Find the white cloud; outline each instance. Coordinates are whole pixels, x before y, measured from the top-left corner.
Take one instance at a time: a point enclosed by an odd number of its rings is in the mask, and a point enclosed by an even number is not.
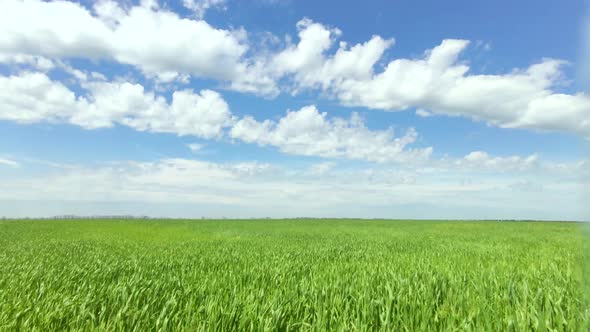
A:
[[[274,97],[279,93],[279,85],[284,83],[284,89],[296,93],[305,89],[317,90],[347,106],[359,106],[388,111],[399,111],[414,108],[427,110],[431,113],[466,117],[500,127],[569,132],[590,138],[590,97],[582,93],[557,93],[555,87],[563,82],[561,68],[566,63],[553,59],[545,59],[524,69],[516,69],[508,73],[481,75],[471,73],[468,64],[457,59],[470,43],[466,40],[447,39],[418,58],[399,58],[391,60],[381,69],[385,51],[394,44],[393,40],[374,35],[368,41],[350,46],[343,41],[332,51],[342,32],[305,18],[297,23],[298,43],[288,43],[284,49],[273,52],[261,51],[249,41],[247,32],[242,28],[233,30],[216,28],[204,21],[186,18],[158,5],[156,1],[143,1],[140,5],[126,6],[110,0],[98,1],[90,10],[79,4],[65,1],[44,2],[37,0],[5,0],[0,3],[0,62],[27,63],[50,70],[54,59],[82,58],[104,59],[134,66],[148,77],[165,83],[173,81],[188,82],[189,76],[217,80],[225,87],[239,91]],[[219,5],[221,0],[185,1],[186,6],[197,9]],[[71,73],[83,80],[80,71]]]
[[[181,78],[186,74],[228,82],[233,89],[275,95],[276,89],[273,81],[256,70],[256,64],[249,64],[241,59],[248,49],[245,31],[241,30],[232,31],[214,28],[204,21],[186,19],[151,2],[147,2],[126,9],[114,1],[104,0],[96,3],[92,12],[79,4],[65,1],[46,2],[34,0],[29,1],[5,0],[0,3],[0,33],[3,37],[0,41],[0,59],[17,56],[43,56],[51,58],[82,58],[114,60],[120,63],[134,65],[148,76],[168,81],[176,77]]]
[[[123,19],[126,15],[126,10],[122,7],[122,2],[118,2],[110,0],[96,0],[93,5],[93,10],[97,17],[111,29],[116,28],[118,22]]]
[[[172,100],[169,104],[164,98],[153,93],[144,91],[143,86],[126,82],[99,82],[86,85],[90,93],[89,104],[83,111],[71,118],[71,122],[89,128],[109,126],[116,122],[141,131],[164,132],[174,133],[180,135],[192,135],[205,138],[213,138],[221,135],[223,128],[230,126],[233,120],[227,104],[217,92],[209,90],[202,90],[199,94],[189,90],[175,91],[172,95]]]
[[[277,122],[267,120],[260,122],[249,116],[244,117],[233,126],[230,132],[231,137],[245,142],[278,147],[281,152],[292,154],[333,158],[343,158],[383,162],[397,161],[398,162],[428,160],[433,148],[413,149],[407,147],[416,141],[417,135],[416,130],[410,129],[403,136],[395,138],[392,127],[386,130],[374,131],[368,129],[361,118],[357,113],[353,113],[350,119],[333,118],[328,120],[326,112],[320,113],[315,106],[307,106],[295,111],[288,111],[286,115]]]
[[[0,158],[0,166],[7,166],[15,168],[19,167],[20,165],[19,163],[13,160],[8,159],[4,158]]]
[[[19,54],[40,55],[49,57],[76,56],[94,58],[108,56],[113,50],[109,42],[112,36],[111,31],[99,20],[94,17],[80,5],[75,3],[64,1],[49,2],[33,1],[3,0],[0,4],[0,31],[3,36],[0,40],[0,53],[7,54]]]
[[[83,83],[88,93],[86,96],[78,96],[63,84],[52,80],[46,74],[25,72],[18,75],[0,76],[0,119],[26,123],[46,121],[71,123],[87,128],[109,127],[117,123],[142,131],[165,132],[209,138],[219,137],[222,133],[223,128],[230,126],[234,120],[227,104],[217,92],[206,90],[196,93],[188,89],[174,92],[170,103],[163,97],[144,90],[143,85],[126,82],[110,82],[96,81]]]
[[[142,7],[132,7],[126,15],[118,21],[118,25],[112,33],[112,43],[115,50],[113,57],[120,62],[135,65],[149,74],[158,74],[188,73],[201,77],[207,77],[225,80],[230,80],[235,77],[240,66],[239,60],[248,47],[241,42],[241,36],[233,32],[213,28],[204,21],[197,21],[182,19],[174,13],[161,10],[156,11]]]
[[[192,144],[188,144],[187,146],[193,153],[197,153],[201,152],[204,146],[204,144],[196,143],[190,143]]]
[[[75,68],[68,63],[60,60],[56,60],[56,65],[54,66],[59,68],[76,79],[77,81],[82,82],[87,82],[89,74],[86,72],[79,69]],[[107,79],[103,75],[99,73],[94,72],[89,75],[94,79],[105,80]]]
[[[55,65],[53,61],[47,58],[41,56],[37,56],[20,54],[4,54],[0,52],[0,63],[13,64],[21,65],[26,64],[37,70],[45,72],[49,71],[55,68]]]
[[[468,45],[468,41],[456,40],[445,40],[442,44],[427,52],[425,58],[420,60],[396,59],[389,63],[383,72],[379,73],[368,79],[345,79],[329,88],[343,104],[351,106],[361,106],[390,111],[399,111],[414,107],[427,109],[432,113],[467,117],[503,127],[570,132],[590,138],[590,97],[581,93],[573,95],[553,93],[550,88],[560,81],[562,61],[547,59],[526,69],[503,75],[468,75],[469,67],[464,64],[457,64],[457,56]]]
[[[271,67],[279,77],[286,75],[293,75],[296,87],[309,88],[321,87],[327,89],[333,84],[337,84],[346,79],[366,79],[372,77],[374,64],[380,59],[384,51],[393,44],[393,40],[385,40],[378,36],[373,36],[368,42],[349,47],[345,42],[341,42],[338,49],[334,55],[326,56],[326,52],[330,49],[335,41],[341,34],[340,30],[334,28],[330,29],[321,24],[317,23],[306,18],[296,23],[299,31],[299,41],[297,45],[290,45],[284,50],[275,55],[271,61]]]
[[[358,44],[348,49],[344,41],[333,55],[326,54],[341,33],[338,29],[329,29],[321,24],[305,19],[298,23],[299,41],[297,45],[291,45],[273,58],[271,67],[279,72],[278,76],[292,75],[295,93],[305,88],[318,88],[347,106],[359,106],[388,111],[399,111],[411,108],[419,108],[418,115],[441,114],[467,117],[501,127],[570,132],[590,138],[590,97],[582,93],[574,94],[554,93],[551,88],[562,82],[561,68],[566,62],[547,58],[523,70],[518,69],[506,74],[486,75],[469,74],[469,65],[457,61],[460,53],[469,45],[469,41],[448,39],[425,53],[422,59],[395,59],[389,62],[382,71],[375,72],[376,63],[381,59],[386,49],[393,45],[393,41],[374,36],[364,44]]]
[[[205,12],[211,8],[219,7],[221,8],[225,8],[226,0],[183,0],[183,6],[192,11],[197,18],[202,19],[205,14]]]
[[[0,76],[0,119],[14,121],[22,123],[28,123],[44,121],[51,122],[64,122],[75,113],[79,106],[79,101],[73,92],[61,83],[50,80],[48,76],[42,73],[33,73],[27,72],[18,75],[6,76]]]
[[[590,217],[576,197],[588,182],[572,181],[550,172],[538,177],[536,173],[515,174],[503,173],[496,176],[469,178],[473,173],[462,169],[433,173],[423,172],[420,168],[392,169],[388,167],[365,169],[342,169],[334,166],[320,175],[309,173],[309,168],[283,167],[259,162],[221,163],[181,159],[166,159],[150,162],[116,162],[100,166],[50,169],[48,174],[3,179],[3,189],[0,193],[0,203],[10,199],[11,205],[2,205],[3,214],[14,215],[14,201],[38,201],[37,208],[57,199],[68,212],[74,209],[82,202],[101,202],[99,210],[80,210],[81,214],[109,214],[111,208],[130,202],[138,202],[126,212],[138,215],[150,214],[189,217],[198,217],[204,214],[204,207],[209,206],[205,215],[241,217],[264,216],[284,217],[297,216],[382,217],[397,218],[553,218],[582,219]],[[26,209],[25,214],[34,215],[44,214],[40,209]],[[195,205],[199,205],[198,209],[179,208]]]
[[[270,120],[259,122],[248,115],[238,121],[231,113],[227,104],[217,92],[206,90],[196,93],[190,90],[181,90],[173,92],[170,102],[154,92],[146,91],[142,85],[123,81],[84,81],[80,84],[87,93],[77,95],[62,83],[52,80],[44,73],[24,72],[18,75],[0,76],[0,119],[9,120],[22,123],[45,122],[69,123],[90,129],[110,127],[116,124],[127,126],[136,130],[194,136],[209,139],[223,136],[226,128],[231,128],[229,132],[230,137],[249,143],[276,146],[282,152],[300,155],[363,160],[378,162],[403,162],[428,160],[433,148],[409,148],[417,140],[417,133],[411,128],[403,136],[395,137],[392,127],[386,130],[369,130],[359,115],[354,112],[350,119],[328,118],[326,113],[320,113],[315,106],[308,106],[296,111],[290,111],[276,123]]]
[[[227,104],[217,92],[206,90],[196,93],[190,90],[180,90],[173,93],[170,102],[153,92],[145,90],[142,85],[123,81],[83,81],[81,86],[86,90],[85,94],[77,95],[63,84],[52,80],[44,73],[25,72],[18,75],[0,76],[0,119],[23,123],[44,122],[70,123],[89,129],[108,127],[118,124],[142,131],[173,133],[179,135],[190,135],[209,139],[223,136],[226,128],[231,128],[229,132],[230,137],[249,143],[276,146],[282,152],[300,155],[363,160],[378,162],[393,162],[426,161],[430,156],[433,148],[409,148],[418,139],[415,130],[409,129],[403,136],[395,137],[392,127],[386,130],[369,130],[358,114],[354,113],[350,119],[328,118],[326,113],[320,113],[315,106],[308,106],[296,111],[290,111],[276,123],[270,120],[259,122],[250,116],[246,116],[238,121],[231,113]]]
[[[506,171],[521,171],[528,170],[537,165],[538,161],[538,155],[534,154],[527,157],[516,156],[502,157],[498,157],[490,156],[487,152],[481,151],[475,151],[468,154],[464,157],[455,161],[455,165],[464,168],[480,170],[489,170],[505,172]]]
[[[547,59],[524,70],[516,70],[508,74],[486,75],[469,74],[469,66],[456,61],[469,42],[464,40],[446,40],[425,54],[422,59],[396,59],[388,63],[383,71],[374,69],[394,40],[373,36],[369,41],[349,47],[342,41],[334,54],[327,54],[341,34],[339,30],[305,19],[298,22],[299,42],[269,56],[257,55],[255,50],[247,57],[250,48],[245,30],[226,30],[214,28],[204,21],[187,19],[151,3],[125,8],[112,1],[104,0],[97,3],[92,12],[76,3],[6,0],[0,4],[0,58],[31,57],[67,58],[71,57],[102,58],[136,66],[149,77],[165,82],[176,80],[187,81],[186,74],[226,82],[228,87],[239,91],[273,96],[278,93],[277,82],[290,76],[294,93],[303,89],[320,89],[347,106],[360,106],[389,111],[398,111],[413,107],[427,109],[433,113],[468,117],[502,127],[571,132],[586,137],[590,136],[590,97],[584,94],[559,94],[552,91],[553,86],[560,81],[562,61]],[[184,4],[198,11],[217,4],[220,0],[188,1]]]

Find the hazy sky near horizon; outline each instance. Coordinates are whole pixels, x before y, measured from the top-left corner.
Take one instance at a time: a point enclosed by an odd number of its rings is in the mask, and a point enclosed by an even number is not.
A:
[[[293,0],[71,1],[0,0],[0,216],[44,216],[60,214],[125,214],[180,217],[289,217],[480,218],[590,220],[589,196],[590,180],[590,13],[587,1],[323,1]]]

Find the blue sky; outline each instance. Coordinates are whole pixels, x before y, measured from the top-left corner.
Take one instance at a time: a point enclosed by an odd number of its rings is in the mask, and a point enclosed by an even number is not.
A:
[[[50,2],[6,0],[0,3],[0,216],[44,216],[58,214],[125,214],[182,217],[278,217],[309,216],[411,218],[463,218],[590,219],[590,211],[586,206],[590,179],[587,141],[590,136],[590,97],[587,90],[590,47],[590,17],[586,1],[452,1],[333,1],[229,0]]]

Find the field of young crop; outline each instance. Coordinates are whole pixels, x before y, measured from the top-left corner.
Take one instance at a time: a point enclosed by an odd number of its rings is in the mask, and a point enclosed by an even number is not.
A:
[[[567,331],[586,330],[589,313],[586,299],[584,235],[581,224],[571,223],[348,220],[279,220],[162,221],[65,220],[61,221],[0,221],[0,330],[48,331],[53,330],[133,330],[138,331],[161,330],[358,330],[415,331],[456,330],[487,331],[510,330],[515,331],[544,330]]]

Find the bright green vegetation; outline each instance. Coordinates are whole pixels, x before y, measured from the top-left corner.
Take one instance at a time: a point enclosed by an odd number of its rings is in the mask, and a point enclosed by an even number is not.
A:
[[[0,221],[0,330],[48,331],[53,330],[134,330],[139,331],[162,330],[385,330],[410,331],[463,330],[474,331],[585,330],[589,314],[584,295],[585,242],[581,224],[569,223],[499,222],[456,222],[339,220],[147,221],[72,220],[68,221]]]

